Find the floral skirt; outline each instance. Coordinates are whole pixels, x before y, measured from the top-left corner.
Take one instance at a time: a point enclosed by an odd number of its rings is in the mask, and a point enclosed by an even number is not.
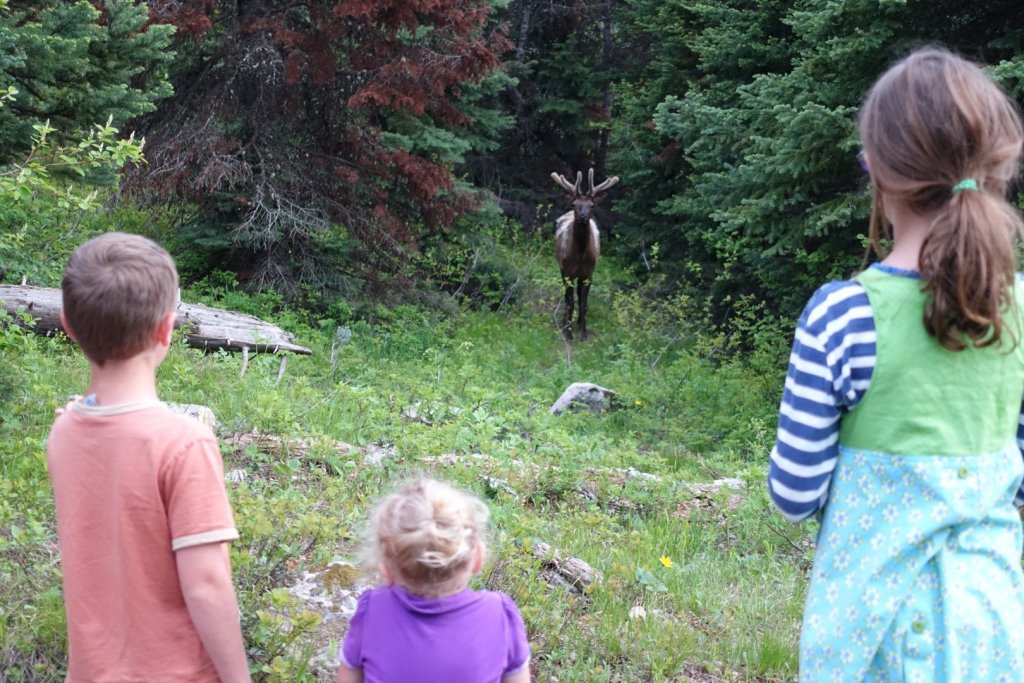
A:
[[[1020,682],[1024,681],[1024,574],[1021,569],[1022,533],[1020,516],[1012,502],[1024,472],[1020,453],[1015,445],[993,454],[963,457],[929,455],[897,456],[842,447],[824,513],[805,610],[800,647],[800,682]]]

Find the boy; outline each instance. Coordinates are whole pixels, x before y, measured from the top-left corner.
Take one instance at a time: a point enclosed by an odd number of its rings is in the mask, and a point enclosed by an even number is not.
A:
[[[55,497],[68,626],[69,656],[67,682],[227,682],[249,681],[226,543],[238,538],[223,483],[222,462],[214,434],[196,420],[172,413],[156,396],[156,370],[169,349],[176,315],[177,273],[171,255],[150,240],[134,235],[110,232],[82,244],[70,258],[64,273],[61,323],[89,360],[90,382],[84,399],[74,402],[56,420],[48,440],[47,459]]]

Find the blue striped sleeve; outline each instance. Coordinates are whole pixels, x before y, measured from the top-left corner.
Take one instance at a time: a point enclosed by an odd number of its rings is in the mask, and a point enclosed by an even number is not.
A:
[[[771,498],[786,519],[795,523],[808,518],[824,506],[838,453],[839,420],[842,412],[856,405],[867,390],[875,362],[875,326],[868,298],[862,286],[853,280],[828,283],[816,292],[806,306],[797,326],[781,403],[777,440],[770,457],[768,483]]]
[[[1022,403],[1021,413],[1018,420],[1017,439],[1018,447],[1024,456],[1024,399]],[[1014,499],[1014,503],[1018,508],[1024,506],[1024,484],[1023,482]],[[1018,292],[1020,288],[1019,285],[1024,282],[1024,273],[1017,272]]]
[[[1017,442],[1019,448],[1024,455],[1024,401],[1022,401],[1021,415],[1018,417]],[[1024,483],[1020,486],[1014,500],[1014,504],[1018,507],[1024,506]]]

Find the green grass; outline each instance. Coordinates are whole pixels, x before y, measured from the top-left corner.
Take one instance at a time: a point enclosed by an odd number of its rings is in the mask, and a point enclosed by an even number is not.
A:
[[[247,638],[263,681],[313,680],[306,667],[316,623],[305,619],[279,591],[298,570],[357,555],[365,516],[377,497],[414,473],[433,473],[482,496],[493,510],[491,561],[477,584],[509,592],[521,607],[534,651],[535,681],[792,680],[810,546],[809,529],[789,528],[771,508],[763,488],[764,466],[773,435],[786,339],[763,332],[743,354],[729,336],[710,332],[687,301],[655,301],[615,284],[613,264],[604,262],[591,299],[591,341],[566,346],[553,327],[552,308],[560,295],[553,281],[530,281],[517,305],[494,312],[467,310],[443,313],[407,306],[369,311],[352,320],[310,320],[302,314],[276,311],[276,300],[228,295],[227,303],[276,319],[316,352],[310,358],[291,358],[283,381],[277,385],[277,358],[256,356],[239,379],[240,359],[225,353],[203,354],[177,343],[160,370],[159,381],[164,400],[209,405],[220,420],[221,432],[258,432],[392,446],[395,456],[376,468],[322,447],[304,455],[263,453],[254,448],[225,451],[226,469],[244,469],[249,477],[228,487],[242,537],[231,549]],[[0,566],[0,668],[11,681],[61,681],[65,649],[52,502],[45,471],[44,442],[55,408],[86,384],[86,363],[70,343],[0,328]],[[604,576],[583,596],[547,585],[529,549],[538,539],[589,563]],[[550,415],[547,408],[572,381],[592,381],[617,391],[619,409],[611,413]],[[741,478],[747,486],[731,501],[726,493],[696,498],[686,485],[728,476]],[[353,338],[330,359],[337,326],[349,326]],[[406,419],[401,413],[413,404],[430,425]],[[622,478],[622,468],[654,474],[658,479]],[[425,460],[445,453],[458,457],[447,467]],[[647,618],[629,617],[640,606]]]

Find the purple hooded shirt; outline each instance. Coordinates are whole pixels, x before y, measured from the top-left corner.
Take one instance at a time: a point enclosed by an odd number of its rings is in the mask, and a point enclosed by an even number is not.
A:
[[[439,598],[426,598],[414,595],[396,585],[373,588],[361,594],[342,647],[343,664],[353,669],[363,669],[365,683],[500,683],[502,677],[516,673],[529,664],[530,652],[524,624],[517,608],[510,598],[502,593],[466,589],[456,594]]]

